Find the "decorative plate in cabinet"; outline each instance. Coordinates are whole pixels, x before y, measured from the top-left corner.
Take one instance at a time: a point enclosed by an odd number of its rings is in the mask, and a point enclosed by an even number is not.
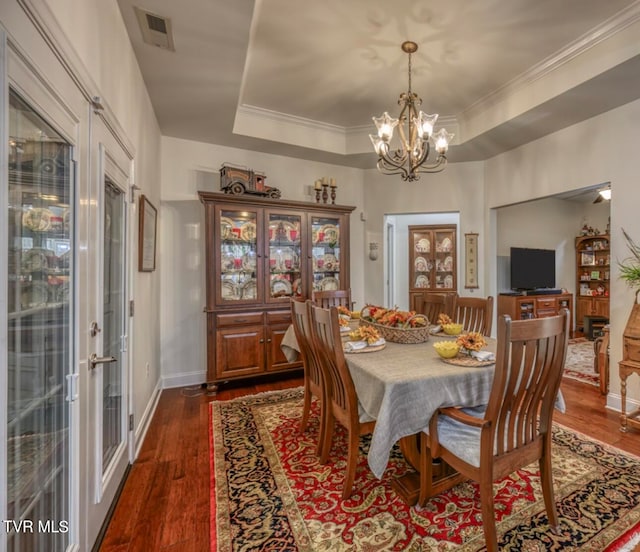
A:
[[[420,253],[429,253],[430,251],[430,243],[429,239],[425,238],[421,238],[415,245],[415,250]]]
[[[253,300],[257,299],[257,282],[255,278],[250,278],[242,287],[242,299],[246,299]]]
[[[272,297],[290,296],[292,293],[292,287],[290,282],[285,278],[276,276],[272,278],[271,283],[271,293]]]
[[[330,291],[339,289],[339,281],[334,277],[326,277],[319,281],[319,289],[323,291]]]
[[[424,257],[420,256],[415,259],[414,263],[415,271],[420,272],[428,272],[429,270],[429,266],[427,261]]]
[[[415,287],[418,288],[426,288],[430,287],[429,285],[429,281],[428,277],[422,274],[416,277],[415,283]]]

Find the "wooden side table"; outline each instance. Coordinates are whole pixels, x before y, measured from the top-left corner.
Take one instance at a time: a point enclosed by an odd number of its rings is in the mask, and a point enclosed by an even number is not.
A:
[[[628,431],[628,424],[640,430],[640,419],[637,418],[640,414],[640,408],[633,411],[628,414],[626,412],[626,381],[629,375],[635,373],[640,376],[640,362],[637,362],[629,360],[623,360],[619,362],[619,374],[621,382],[621,425],[620,429],[623,433]]]

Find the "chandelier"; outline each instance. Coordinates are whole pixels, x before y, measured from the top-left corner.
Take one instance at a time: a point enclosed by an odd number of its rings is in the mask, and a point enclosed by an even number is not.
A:
[[[449,133],[444,129],[440,129],[434,136],[433,129],[439,114],[429,115],[416,109],[422,104],[421,98],[411,90],[411,55],[417,51],[418,45],[411,41],[404,41],[401,46],[402,50],[408,54],[408,91],[401,94],[397,103],[402,107],[398,118],[392,118],[386,111],[380,118],[372,117],[378,131],[377,135],[369,135],[378,156],[377,166],[380,172],[387,175],[400,174],[404,181],[413,181],[419,179],[419,173],[438,172],[442,171],[447,163],[446,154],[450,142],[454,135]],[[398,149],[391,146],[394,129],[397,125],[400,143]],[[438,155],[432,163],[428,163],[431,139]]]

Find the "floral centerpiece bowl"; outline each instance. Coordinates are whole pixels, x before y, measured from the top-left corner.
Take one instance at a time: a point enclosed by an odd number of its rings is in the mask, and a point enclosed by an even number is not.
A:
[[[457,356],[461,347],[454,341],[440,341],[433,344],[433,347],[442,358],[453,358]]]
[[[442,325],[442,329],[445,334],[450,335],[458,335],[462,332],[463,326],[462,324],[456,323],[450,323]]]
[[[391,309],[383,307],[371,305],[367,305],[361,310],[360,326],[373,326],[386,341],[407,344],[423,343],[429,339],[429,324],[425,315],[417,313],[413,311],[403,311],[396,308]]]

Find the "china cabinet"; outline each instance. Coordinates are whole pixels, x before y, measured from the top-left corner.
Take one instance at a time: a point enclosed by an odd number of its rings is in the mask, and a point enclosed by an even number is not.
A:
[[[457,293],[457,263],[456,240],[456,225],[450,225],[438,226],[430,225],[428,226],[409,226],[409,303],[412,310],[419,310],[424,292],[449,293]]]
[[[310,298],[314,290],[349,289],[349,216],[355,207],[301,202],[250,196],[236,196],[200,191],[199,195],[205,209],[206,249],[207,382],[209,390],[215,393],[220,382],[301,368],[301,361],[288,362],[280,349],[280,343],[290,323],[290,298]]]
[[[591,236],[580,236],[575,239],[576,259],[576,326],[578,330],[585,331],[587,323],[593,319],[608,321],[609,315],[610,256],[610,236],[606,234]]]

